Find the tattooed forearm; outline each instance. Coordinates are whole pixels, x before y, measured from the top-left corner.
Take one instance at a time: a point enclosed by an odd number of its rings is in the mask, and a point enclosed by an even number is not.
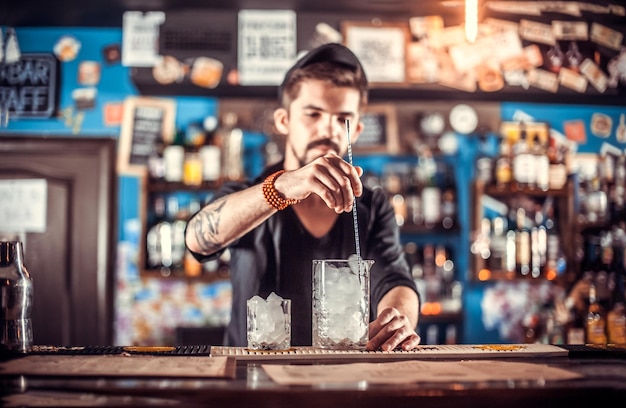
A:
[[[223,248],[223,242],[218,239],[219,227],[221,211],[226,203],[226,198],[222,198],[213,203],[210,208],[206,208],[198,214],[198,218],[193,226],[196,240],[206,251],[213,252]]]

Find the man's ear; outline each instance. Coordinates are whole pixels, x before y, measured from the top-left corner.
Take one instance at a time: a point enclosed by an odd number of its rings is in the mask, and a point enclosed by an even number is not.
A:
[[[281,107],[276,109],[273,114],[274,122],[274,126],[277,132],[283,135],[287,135],[288,131],[288,123],[289,119],[287,110]]]
[[[357,123],[356,127],[351,132],[351,143],[355,143],[358,138],[360,135],[364,127],[363,123],[360,119]]]

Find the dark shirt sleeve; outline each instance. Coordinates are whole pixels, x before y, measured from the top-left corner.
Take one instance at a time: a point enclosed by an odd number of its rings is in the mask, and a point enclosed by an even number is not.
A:
[[[395,220],[394,212],[383,189],[374,189],[372,193],[371,204],[369,209],[367,243],[367,256],[375,261],[370,278],[371,307],[372,319],[376,317],[377,306],[381,299],[388,291],[397,286],[405,286],[411,288],[419,296],[415,283],[411,275],[409,266],[404,253],[400,240],[399,228]]]

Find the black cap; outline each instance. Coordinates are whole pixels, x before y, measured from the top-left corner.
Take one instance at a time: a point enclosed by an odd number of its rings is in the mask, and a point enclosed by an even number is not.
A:
[[[327,43],[309,51],[299,59],[287,72],[281,84],[278,89],[278,93],[279,99],[282,99],[283,90],[289,81],[292,73],[296,70],[318,62],[330,62],[346,66],[354,72],[361,71],[363,79],[367,84],[367,79],[363,68],[359,60],[356,56],[350,49],[343,45],[338,43]]]

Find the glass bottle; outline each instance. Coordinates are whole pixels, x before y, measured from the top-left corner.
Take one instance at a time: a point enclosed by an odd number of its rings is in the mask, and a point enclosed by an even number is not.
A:
[[[489,268],[493,271],[502,271],[506,270],[506,258],[507,244],[506,242],[507,222],[504,216],[498,216],[493,219],[493,227],[490,239],[490,249]]]
[[[500,190],[505,190],[509,188],[512,180],[512,169],[511,148],[510,144],[506,139],[502,139],[500,146],[500,153],[496,161],[495,170],[495,177],[496,187]]]
[[[529,274],[530,270],[531,246],[531,240],[530,231],[528,228],[526,220],[526,213],[525,208],[518,208],[516,213],[517,227],[515,231],[516,262],[517,273],[525,277]]]
[[[2,314],[0,318],[0,352],[25,353],[31,350],[33,336],[31,315],[33,299],[33,287],[31,277],[24,264],[23,246],[21,241],[0,241],[0,304],[2,308]]]
[[[550,164],[546,149],[540,138],[539,134],[536,134],[533,139],[532,153],[533,157],[532,163],[533,162],[535,174],[535,183],[536,187],[543,191],[547,191],[549,188],[549,180]]]
[[[606,318],[603,309],[597,301],[596,288],[595,284],[591,284],[589,291],[589,304],[586,317],[586,327],[587,343],[598,345],[606,345],[607,339],[605,330],[606,328]]]
[[[613,307],[609,312],[607,316],[607,324],[608,342],[612,344],[626,345],[626,309],[624,300],[616,301]]]
[[[527,132],[523,122],[520,126],[519,138],[513,146],[513,159],[512,164],[514,185],[518,190],[522,190],[531,186],[534,182],[534,169],[531,163],[533,157],[530,152],[527,140]]]

